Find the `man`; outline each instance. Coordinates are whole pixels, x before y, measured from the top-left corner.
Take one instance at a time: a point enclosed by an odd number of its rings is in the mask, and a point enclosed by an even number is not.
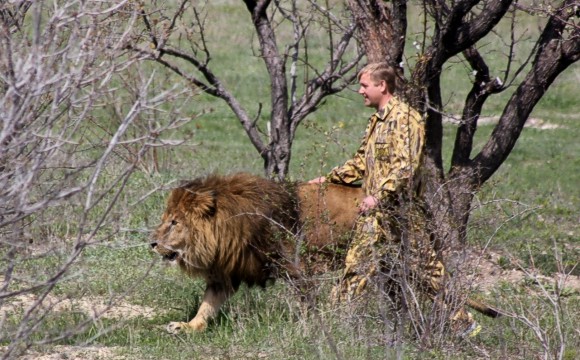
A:
[[[362,143],[352,159],[346,161],[344,165],[334,168],[328,175],[309,181],[313,183],[327,182],[349,184],[362,180],[366,197],[362,201],[359,210],[361,214],[357,222],[355,236],[346,256],[344,273],[333,294],[340,300],[357,300],[369,286],[386,292],[395,297],[399,294],[403,273],[410,273],[414,283],[424,287],[426,293],[431,299],[435,299],[443,285],[445,275],[444,266],[437,258],[426,230],[425,217],[421,215],[422,207],[416,197],[421,191],[420,168],[423,152],[425,132],[425,124],[419,113],[394,95],[397,90],[397,76],[394,69],[386,63],[374,63],[366,66],[357,74],[360,85],[359,93],[363,96],[365,105],[376,110],[369,120]],[[452,326],[462,335],[474,335],[481,330],[470,314],[460,308],[451,318]],[[396,285],[387,290],[383,289],[384,284]]]

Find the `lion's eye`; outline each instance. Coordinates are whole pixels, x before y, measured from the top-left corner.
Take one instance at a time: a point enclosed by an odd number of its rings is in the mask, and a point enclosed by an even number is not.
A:
[[[174,218],[171,222],[171,225],[174,226],[178,223],[177,222]]]

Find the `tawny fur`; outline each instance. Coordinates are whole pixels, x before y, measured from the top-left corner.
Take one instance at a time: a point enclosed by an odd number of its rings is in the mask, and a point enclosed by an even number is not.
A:
[[[304,242],[301,246],[300,269],[308,275],[325,273],[343,268],[345,256],[356,220],[359,215],[358,207],[362,201],[364,194],[362,188],[328,183],[320,184],[313,184],[303,183],[298,186],[297,191],[299,206],[299,225],[301,237]]]

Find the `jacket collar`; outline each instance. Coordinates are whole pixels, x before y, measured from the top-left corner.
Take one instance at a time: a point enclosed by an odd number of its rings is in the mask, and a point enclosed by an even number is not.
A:
[[[374,115],[378,118],[378,120],[384,121],[388,115],[392,110],[395,107],[400,103],[400,101],[397,97],[393,95],[391,98],[383,108],[378,110]]]

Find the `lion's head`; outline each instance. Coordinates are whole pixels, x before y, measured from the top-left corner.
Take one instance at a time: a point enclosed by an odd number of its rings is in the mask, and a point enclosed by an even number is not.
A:
[[[172,191],[169,197],[166,210],[162,216],[162,221],[153,234],[152,248],[166,260],[179,266],[191,275],[235,277],[244,282],[254,282],[263,283],[269,275],[267,268],[270,254],[279,252],[280,241],[276,241],[275,233],[282,227],[291,228],[296,221],[295,206],[292,194],[281,184],[248,174],[241,173],[228,176],[210,176],[193,181]]]
[[[216,256],[218,242],[215,236],[213,225],[217,214],[217,195],[215,190],[209,190],[202,187],[202,181],[193,181],[184,186],[173,190],[169,196],[167,208],[162,216],[161,223],[157,228],[154,234],[154,240],[151,244],[152,248],[166,260],[174,264],[178,264],[190,272],[203,271],[209,269],[212,261]]]

